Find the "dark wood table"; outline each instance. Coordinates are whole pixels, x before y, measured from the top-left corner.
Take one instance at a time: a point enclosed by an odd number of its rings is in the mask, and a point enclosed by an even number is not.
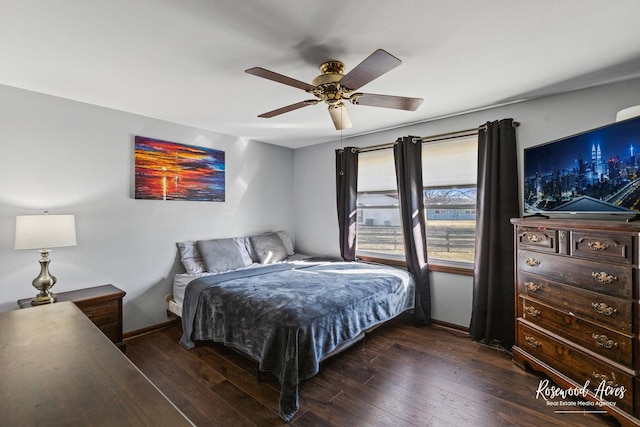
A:
[[[3,425],[14,425],[153,426],[189,426],[193,425],[126,357],[85,315],[73,302],[58,302],[53,304],[0,313],[0,412]]]

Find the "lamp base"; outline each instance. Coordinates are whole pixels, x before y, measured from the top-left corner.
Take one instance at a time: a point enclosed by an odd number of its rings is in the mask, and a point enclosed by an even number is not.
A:
[[[50,293],[46,294],[48,295],[38,295],[31,300],[31,305],[34,306],[48,304],[53,303],[57,301],[57,298],[54,294]]]
[[[50,261],[48,248],[40,250],[41,258],[39,261],[41,268],[40,274],[32,281],[32,285],[40,292],[31,300],[31,305],[41,305],[53,303],[57,300],[56,296],[50,292],[50,288],[54,286],[57,280],[56,277],[50,274],[48,268]]]

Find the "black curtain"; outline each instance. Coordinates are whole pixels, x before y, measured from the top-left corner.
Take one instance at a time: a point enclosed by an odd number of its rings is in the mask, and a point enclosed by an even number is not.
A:
[[[336,182],[337,210],[339,226],[340,252],[343,259],[347,261],[355,261],[356,241],[357,204],[358,150],[349,146],[345,148],[336,150]]]
[[[476,233],[472,314],[470,326],[470,334],[474,340],[511,349],[515,341],[514,290],[514,236],[510,218],[519,216],[516,133],[512,118],[486,123],[486,130],[480,130],[478,136],[478,163]]]
[[[399,200],[407,268],[413,275],[416,281],[415,307],[413,311],[413,322],[431,324],[431,308],[430,287],[428,271],[426,237],[426,223],[424,211],[424,203],[422,173],[422,142],[416,140],[413,136],[399,138],[394,147],[394,153]]]

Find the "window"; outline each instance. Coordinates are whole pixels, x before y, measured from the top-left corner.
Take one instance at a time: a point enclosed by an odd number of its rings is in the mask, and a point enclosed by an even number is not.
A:
[[[427,227],[427,236],[428,256],[433,259],[462,262],[474,262],[475,236],[475,215],[476,187],[462,187],[425,188],[424,192]],[[443,210],[443,205],[448,207]]]
[[[477,160],[477,137],[475,137],[423,144],[422,156],[425,211],[427,223],[427,247],[430,260],[442,260],[452,262],[473,263],[474,259],[475,245]]]
[[[423,175],[425,214],[427,226],[427,242],[429,261],[433,263],[473,263],[475,245],[477,154],[477,137],[423,144]],[[404,259],[404,248],[396,183],[393,150],[385,150],[359,153],[357,255],[389,259]]]
[[[359,153],[358,158],[358,185],[357,208],[357,239],[356,246],[358,255],[365,255],[393,259],[404,260],[404,246],[401,225],[399,205],[395,174],[395,167],[392,150],[386,150]]]

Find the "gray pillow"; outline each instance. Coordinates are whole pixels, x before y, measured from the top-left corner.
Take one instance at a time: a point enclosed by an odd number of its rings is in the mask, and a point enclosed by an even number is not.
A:
[[[237,244],[233,239],[230,238],[226,239],[218,239],[201,241],[197,241],[198,250],[208,272],[216,273],[234,270],[246,266],[245,262]]]
[[[266,234],[251,236],[250,239],[251,244],[260,263],[267,264],[285,260],[288,256],[287,252],[280,237],[275,233],[269,233],[271,234]]]

